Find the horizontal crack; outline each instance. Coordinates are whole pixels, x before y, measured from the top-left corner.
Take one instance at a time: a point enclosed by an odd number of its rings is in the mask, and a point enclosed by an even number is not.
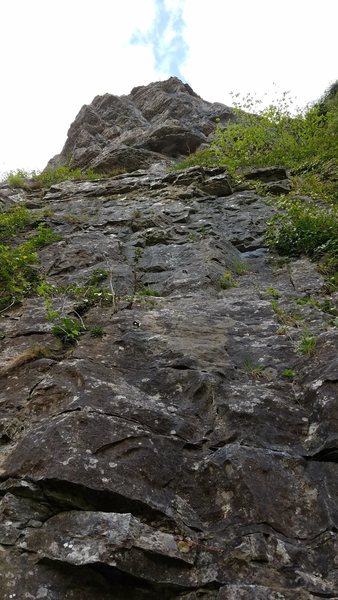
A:
[[[127,436],[122,439],[107,443],[101,446],[94,451],[93,452],[94,456],[105,451],[106,450],[114,448],[127,441],[133,441],[139,439],[145,438],[147,436],[143,435],[136,436],[130,435],[132,436]]]
[[[304,456],[305,460],[309,461],[310,463],[311,461],[318,462],[328,462],[337,463],[338,465],[338,447],[333,447],[331,448],[326,448],[310,456]]]

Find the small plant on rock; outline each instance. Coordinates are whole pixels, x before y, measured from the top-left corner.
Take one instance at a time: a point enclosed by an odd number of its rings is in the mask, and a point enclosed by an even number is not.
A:
[[[302,354],[308,355],[312,355],[315,351],[316,349],[317,341],[315,337],[306,335],[305,334],[300,341],[298,348],[298,352]]]
[[[283,376],[288,379],[291,380],[293,380],[295,376],[295,371],[291,368],[285,368],[283,372]]]
[[[249,375],[255,379],[260,379],[263,377],[265,367],[263,365],[255,364],[254,364],[250,358],[246,358],[244,362],[244,366]]]
[[[145,288],[137,292],[137,295],[140,296],[145,296],[160,297],[161,295],[158,291],[147,288]]]
[[[271,297],[276,300],[280,297],[280,295],[279,291],[272,287],[268,287],[267,289],[266,287],[266,293]]]
[[[144,254],[144,249],[141,247],[139,246],[135,248],[134,260],[136,264],[137,263],[142,259],[142,258]]]
[[[40,223],[37,228],[37,233],[26,242],[32,249],[39,249],[44,247],[56,241],[60,241],[62,238],[62,236],[50,228],[44,223]]]
[[[98,325],[91,327],[90,333],[92,337],[99,337],[99,338],[103,337],[104,333],[105,333],[103,327],[99,325]]]
[[[285,326],[295,327],[299,326],[299,321],[301,318],[301,316],[294,312],[288,312],[281,307],[276,299],[272,299],[271,304],[272,309],[276,316],[279,323]]]
[[[223,274],[223,276],[218,280],[219,285],[222,289],[226,289],[239,286],[237,281],[233,279],[233,276],[231,272],[227,272]]]
[[[243,275],[247,273],[248,271],[248,266],[246,262],[239,260],[237,261],[235,261],[233,265],[233,271],[238,275]]]
[[[106,280],[109,276],[109,271],[106,270],[101,268],[97,268],[99,269],[95,269],[89,277],[86,283],[90,286],[94,286]]]
[[[65,345],[73,345],[77,343],[80,337],[84,333],[85,329],[83,323],[79,319],[75,319],[68,317],[63,317],[59,316],[56,321],[52,328],[53,335],[61,339],[62,343]]]
[[[141,217],[142,215],[142,213],[140,209],[138,208],[136,209],[132,212],[131,216],[133,219],[137,219]]]

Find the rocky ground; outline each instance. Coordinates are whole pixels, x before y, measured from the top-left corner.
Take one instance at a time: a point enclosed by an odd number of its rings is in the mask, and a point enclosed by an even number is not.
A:
[[[1,598],[62,600],[154,599],[276,600],[338,598],[337,419],[337,331],[322,303],[324,280],[312,263],[304,259],[281,263],[270,256],[263,237],[267,222],[275,209],[252,189],[233,190],[224,171],[195,168],[169,173],[157,167],[100,181],[59,183],[41,196],[1,187],[0,196],[6,207],[24,198],[32,211],[44,211],[45,219],[63,238],[39,252],[47,282],[57,287],[52,306],[64,315],[81,318],[85,329],[75,345],[64,344],[52,334],[43,297],[34,297],[0,314],[1,361],[0,482],[1,506],[0,545]],[[83,286],[100,270],[108,274],[97,286],[103,295],[110,293],[110,303],[97,301],[85,307],[65,291],[75,284]],[[307,338],[315,339],[315,348],[305,348]]]

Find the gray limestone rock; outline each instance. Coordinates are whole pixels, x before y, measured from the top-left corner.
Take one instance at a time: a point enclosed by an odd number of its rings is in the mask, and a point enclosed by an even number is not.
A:
[[[264,167],[262,168],[258,168],[245,172],[244,176],[246,180],[250,181],[251,180],[258,180],[264,182],[264,183],[279,182],[283,180],[287,180],[287,173],[285,167]]]
[[[305,600],[337,597],[338,486],[337,332],[327,305],[321,306],[323,278],[314,264],[303,258],[275,266],[265,244],[264,231],[275,209],[253,190],[233,191],[225,169],[194,168],[167,172],[160,159],[152,167],[98,181],[65,182],[52,186],[42,198],[22,191],[36,215],[48,208],[46,220],[63,238],[38,251],[44,274],[53,289],[49,301],[64,317],[82,319],[83,329],[75,344],[66,345],[53,335],[43,297],[31,297],[0,314],[0,570],[2,599],[93,600],[197,599],[216,600]],[[162,117],[179,120],[201,100],[187,87],[173,79],[149,88],[136,88],[128,98],[102,97],[81,112],[86,125],[82,149],[108,131],[107,122],[117,121],[109,135],[123,136],[122,119],[134,119],[135,131],[144,130],[139,152],[159,154],[147,144],[162,126]],[[298,351],[303,335],[316,337],[315,352],[309,356]],[[9,187],[0,188],[1,200],[6,206],[20,200]],[[171,142],[169,122],[164,139],[168,153]],[[73,126],[74,155],[81,147]],[[105,143],[93,160],[104,157]],[[281,173],[269,171],[268,177],[281,178]],[[201,130],[206,137],[209,131],[206,120]]]
[[[152,163],[160,161],[168,165],[175,159],[192,153],[202,144],[208,142],[208,137],[214,130],[217,118],[223,124],[233,118],[231,109],[219,103],[210,103],[203,100],[187,85],[174,76],[166,81],[153,83],[133,89],[129,95],[119,97],[108,94],[96,97],[91,104],[83,106],[69,130],[67,140],[60,154],[54,157],[48,164],[48,169],[66,165],[80,169],[93,168],[100,172],[109,172],[117,168],[129,171],[149,167]]]

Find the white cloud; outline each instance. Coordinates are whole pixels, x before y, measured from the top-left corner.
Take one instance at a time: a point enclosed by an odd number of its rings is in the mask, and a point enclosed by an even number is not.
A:
[[[184,5],[185,1],[186,0],[165,0],[165,5],[166,9],[170,11],[177,12],[177,10],[182,9]]]
[[[184,37],[185,24],[182,15],[184,0],[174,2],[171,0],[155,0],[155,16],[150,29],[145,32],[141,30],[136,31],[132,38],[132,43],[136,45],[147,46],[151,48],[153,52],[156,69],[169,75],[173,75],[183,78],[181,71],[181,67],[184,63],[187,52],[187,46]]]

